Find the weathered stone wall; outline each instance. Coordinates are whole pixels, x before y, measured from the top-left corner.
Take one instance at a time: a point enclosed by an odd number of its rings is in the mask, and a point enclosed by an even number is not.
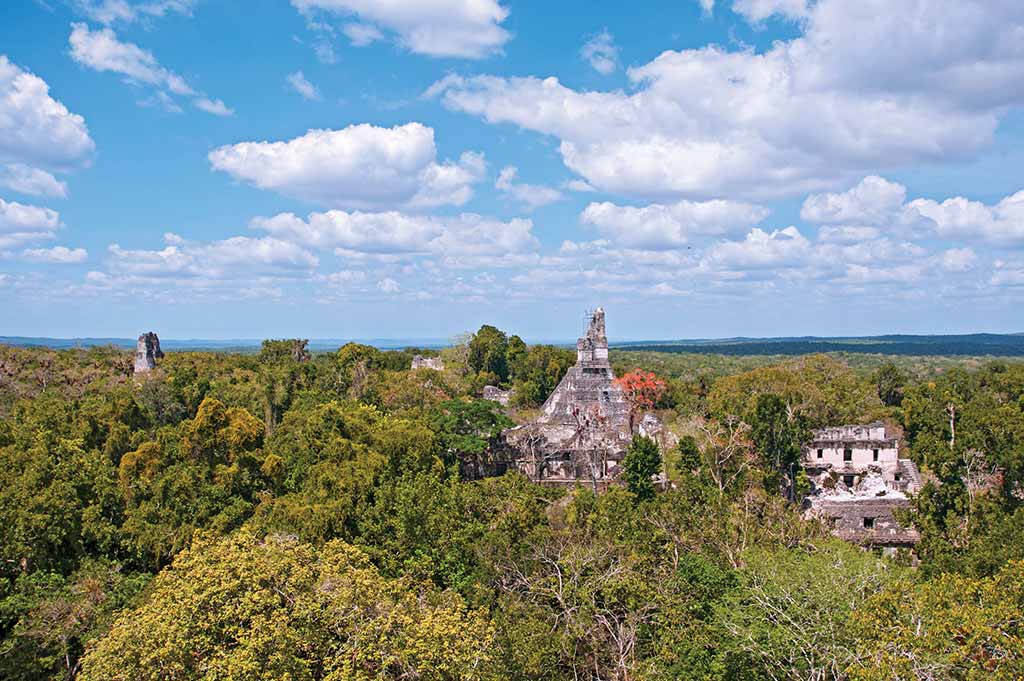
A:
[[[157,334],[153,332],[148,332],[138,336],[137,347],[134,360],[134,371],[136,374],[147,373],[156,367],[156,360],[165,356],[162,352]]]
[[[417,355],[412,358],[411,369],[429,369],[439,371],[443,371],[445,367],[443,360],[439,357],[429,358]]]

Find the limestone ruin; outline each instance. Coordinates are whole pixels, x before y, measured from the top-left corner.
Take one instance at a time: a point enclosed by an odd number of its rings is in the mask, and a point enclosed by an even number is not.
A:
[[[148,332],[139,336],[137,342],[137,347],[134,360],[134,374],[148,373],[156,367],[156,360],[164,357],[164,353],[161,351],[159,339],[156,333],[152,332]]]
[[[511,389],[507,390],[503,390],[497,386],[487,385],[483,387],[482,395],[483,399],[496,402],[504,406],[509,406],[513,391]]]
[[[812,492],[808,499],[807,516],[820,518],[826,522],[836,536],[850,541],[888,549],[913,546],[920,537],[914,528],[902,526],[896,519],[895,511],[909,507],[908,495],[916,493],[922,487],[922,479],[916,466],[911,460],[899,458],[899,440],[881,421],[869,424],[833,427],[816,430],[811,441],[803,449],[803,466],[812,484]]]
[[[632,406],[616,381],[609,362],[604,310],[598,307],[589,317],[588,329],[577,343],[577,360],[542,406],[540,415],[535,421],[503,431],[500,448],[508,463],[535,481],[556,484],[590,483],[596,487],[618,479],[621,463],[633,437],[630,416]],[[662,432],[656,416],[649,414],[642,421],[648,430]]]
[[[434,357],[430,358],[417,355],[412,358],[411,369],[429,369],[437,371],[442,371],[445,369],[445,365],[443,361],[440,357]]]

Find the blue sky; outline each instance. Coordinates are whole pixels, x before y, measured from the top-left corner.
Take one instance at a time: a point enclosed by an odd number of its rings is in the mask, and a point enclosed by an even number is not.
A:
[[[1024,5],[1015,1],[680,0],[642,3],[481,0],[12,0],[0,14],[0,335],[129,336],[153,328],[166,337],[448,337],[489,322],[534,339],[573,338],[586,307],[606,306],[610,334],[620,339],[1024,330],[1024,111]]]

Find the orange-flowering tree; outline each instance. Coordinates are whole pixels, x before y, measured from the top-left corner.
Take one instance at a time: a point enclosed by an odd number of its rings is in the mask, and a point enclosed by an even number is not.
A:
[[[666,391],[666,382],[658,377],[654,373],[635,368],[635,369],[615,379],[615,383],[622,389],[631,406],[630,417],[630,427],[633,428],[636,415],[653,408]]]

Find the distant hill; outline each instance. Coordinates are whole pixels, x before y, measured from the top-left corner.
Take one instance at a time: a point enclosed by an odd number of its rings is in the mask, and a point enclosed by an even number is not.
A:
[[[890,335],[859,337],[798,337],[699,339],[632,341],[611,344],[613,349],[678,353],[700,353],[734,355],[797,355],[824,352],[841,352],[898,355],[941,356],[1024,356],[1024,333],[1008,334],[920,335]],[[383,350],[411,348],[437,349],[449,346],[451,341],[435,338],[398,338],[394,339],[310,339],[309,348],[315,352],[332,352],[346,343],[353,341],[373,346]],[[60,349],[109,345],[130,349],[136,346],[135,338],[77,338],[67,339],[36,337],[0,336],[0,344]],[[161,339],[162,350],[169,351],[257,352],[262,341],[258,339]],[[573,348],[574,341],[546,340],[542,342]]]
[[[797,355],[824,352],[843,352],[899,355],[1024,356],[1024,334],[982,334],[955,335],[890,335],[859,337],[801,337],[702,339],[667,341],[647,341],[613,344],[613,348],[678,353],[707,353],[733,355]]]

